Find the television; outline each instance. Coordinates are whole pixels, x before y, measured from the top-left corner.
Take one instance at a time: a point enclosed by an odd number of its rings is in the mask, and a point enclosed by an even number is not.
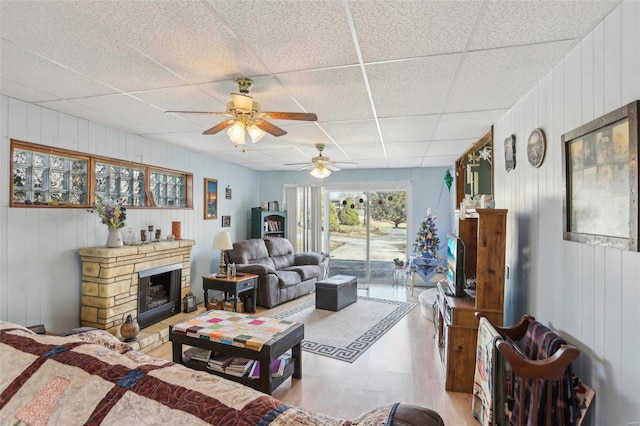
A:
[[[446,271],[446,276],[449,286],[449,291],[448,293],[450,296],[461,297],[466,295],[465,288],[464,262],[465,250],[464,242],[456,236],[452,234],[447,234],[447,248]]]

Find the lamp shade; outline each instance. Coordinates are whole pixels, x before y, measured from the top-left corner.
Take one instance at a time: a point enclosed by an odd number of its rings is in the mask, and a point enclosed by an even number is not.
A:
[[[265,133],[265,132],[254,124],[250,124],[247,128],[253,144],[257,142],[264,137]]]
[[[220,231],[215,235],[212,248],[220,250],[229,250],[233,248],[229,232],[224,231]]]
[[[227,133],[232,142],[238,145],[245,144],[245,124],[240,121],[236,121],[236,123],[227,130]]]

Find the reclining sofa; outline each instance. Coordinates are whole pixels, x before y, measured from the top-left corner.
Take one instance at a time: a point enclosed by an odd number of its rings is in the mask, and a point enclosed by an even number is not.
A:
[[[287,238],[270,238],[261,239],[250,239],[233,243],[233,249],[225,253],[228,262],[235,263],[237,272],[253,273],[259,275],[258,284],[258,296],[257,305],[267,308],[271,308],[280,304],[315,291],[315,282],[325,278],[328,270],[328,258],[318,253],[309,252],[301,253],[295,253],[292,245]]]

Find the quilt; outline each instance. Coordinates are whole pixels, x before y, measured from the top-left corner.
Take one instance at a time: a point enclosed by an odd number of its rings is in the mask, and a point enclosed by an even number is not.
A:
[[[270,396],[203,371],[195,371],[181,365],[136,352],[105,331],[95,330],[67,337],[40,335],[18,325],[0,321],[0,424],[27,425],[63,424],[68,425],[176,424],[193,425],[207,424],[224,425],[322,425],[326,426],[377,425],[390,423],[397,403],[377,407],[352,420],[338,419],[285,404]]]
[[[295,322],[269,317],[263,317],[219,310],[212,310],[186,321],[173,325],[172,333],[182,333],[192,337],[211,340],[216,342],[260,351],[263,345],[268,341],[287,331]]]

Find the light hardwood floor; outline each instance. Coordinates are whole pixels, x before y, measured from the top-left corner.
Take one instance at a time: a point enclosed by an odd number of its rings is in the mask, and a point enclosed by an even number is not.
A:
[[[435,345],[433,322],[421,315],[419,303],[407,316],[400,321],[354,362],[350,363],[302,351],[302,379],[286,380],[272,395],[285,403],[340,418],[352,418],[375,406],[395,402],[415,404],[434,409],[441,415],[447,425],[478,425],[471,413],[471,394],[444,391],[443,371]],[[416,288],[414,297],[408,289],[382,284],[368,284],[368,290],[358,290],[358,295],[418,303],[417,295],[425,288]],[[258,308],[260,314],[271,315],[314,297],[312,294],[269,310]],[[171,361],[171,343],[165,343],[148,354]]]

